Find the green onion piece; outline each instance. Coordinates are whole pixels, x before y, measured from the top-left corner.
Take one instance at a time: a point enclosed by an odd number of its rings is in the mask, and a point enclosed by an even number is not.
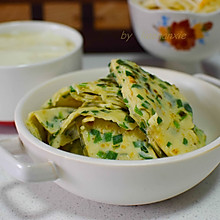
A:
[[[188,140],[185,138],[183,138],[183,144],[186,145],[188,144]]]
[[[180,124],[175,120],[174,119],[173,123],[177,129],[180,128]]]
[[[146,146],[145,145],[144,141],[134,141],[133,144],[135,148],[141,148],[142,146]]]
[[[153,157],[148,155],[142,151],[140,152],[139,153],[140,157],[142,157],[144,159],[153,159]]]
[[[155,113],[155,111],[152,107],[151,112],[153,116]]]
[[[96,155],[101,158],[104,159],[106,158],[106,153],[102,151],[98,151],[98,153]]]
[[[126,73],[126,76],[130,76],[134,78],[135,78],[133,74],[130,72],[128,71],[124,72]]]
[[[94,143],[97,143],[101,141],[102,140],[100,132],[95,136]]]
[[[122,100],[126,103],[128,103],[128,102],[127,98],[125,98]]]
[[[183,105],[181,100],[179,99],[176,100],[177,106],[179,108],[183,106]]]
[[[46,127],[49,127],[53,128],[54,126],[55,125],[51,122],[46,121]]]
[[[88,83],[82,83],[78,85],[81,87],[86,87]]]
[[[90,112],[85,110],[80,113],[82,114],[88,114],[86,113]]]
[[[52,106],[52,99],[49,99],[48,104],[50,106]]]
[[[163,121],[161,117],[158,116],[157,121],[158,125]]]
[[[112,151],[108,151],[107,153],[106,151],[106,159],[108,159],[115,160],[117,157],[118,153]]]
[[[91,110],[92,113],[96,115],[99,111],[97,110]]]
[[[161,83],[160,82],[159,86],[164,89],[167,89],[167,87]]]
[[[102,83],[98,84],[95,84],[98,86],[104,88],[106,87],[106,84],[100,84]]]
[[[143,114],[141,110],[137,107],[137,104],[134,109],[134,112],[141,116],[143,116]]]
[[[99,110],[102,112],[108,113],[112,112],[111,111],[104,109]]]
[[[123,124],[119,124],[119,126],[125,129],[128,129],[127,125],[126,125],[124,121]]]
[[[142,123],[141,121],[140,126],[140,130],[146,134],[146,127],[143,121]]]
[[[145,100],[141,105],[145,108],[148,109],[148,108],[150,104],[149,102]]]
[[[149,152],[146,146],[145,147],[145,143],[142,144],[144,144],[141,148],[142,151],[146,153],[150,153]]]
[[[121,134],[113,136],[113,145],[115,145],[121,143],[123,140],[123,136],[124,135]]]
[[[133,88],[142,88],[142,86],[138,84],[134,84],[130,87]]]
[[[118,96],[122,97],[122,93],[120,89],[119,89],[117,93]]]
[[[144,99],[143,96],[142,97],[139,93],[137,96],[140,100],[143,100]]]
[[[128,122],[129,123],[134,123],[135,121],[131,116],[127,115],[126,115],[124,119],[124,121]]]
[[[172,143],[168,141],[166,146],[169,147],[173,144]]]
[[[161,97],[158,95],[157,95],[155,99],[157,100],[160,105],[161,103],[161,102],[159,98]]]
[[[109,78],[116,78],[115,74],[113,72],[109,74],[106,76]]]
[[[68,87],[70,88],[70,92],[76,92],[76,91],[73,87],[73,86]]]
[[[104,134],[104,141],[107,142],[111,141],[112,137],[112,132],[107,132],[105,133]]]
[[[185,110],[191,113],[192,113],[192,109],[190,105],[187,103],[185,103],[184,106]]]
[[[90,132],[92,135],[98,135],[100,132],[99,131],[95,129],[91,129]]]

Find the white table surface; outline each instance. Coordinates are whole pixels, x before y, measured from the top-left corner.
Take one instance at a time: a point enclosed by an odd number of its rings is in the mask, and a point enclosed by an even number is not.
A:
[[[0,168],[0,220],[23,220],[27,219],[34,220],[98,220],[168,220],[220,220],[220,167],[218,166],[206,179],[196,186],[184,193],[168,200],[152,204],[137,206],[117,206],[104,204],[91,201],[81,198],[64,190],[52,182],[40,183],[24,183],[20,182],[8,175],[5,171]],[[146,65],[164,67],[165,63],[161,60],[155,59],[145,54],[134,53],[130,54],[88,54],[83,57],[83,69],[102,67],[106,67],[109,62],[112,58],[120,58],[133,60],[142,65]],[[220,57],[215,57],[206,62],[203,66],[204,70],[209,74],[220,78]],[[16,130],[12,127],[0,125],[0,138],[8,137],[16,135]]]

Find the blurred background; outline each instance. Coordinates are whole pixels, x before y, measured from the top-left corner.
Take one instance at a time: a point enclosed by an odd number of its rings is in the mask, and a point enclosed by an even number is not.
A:
[[[137,41],[131,26],[127,0],[44,0],[0,0],[0,22],[14,21],[19,20],[43,20],[61,23],[72,27],[78,30],[84,37],[84,56],[88,65],[83,67],[94,67],[98,65],[94,61],[100,60],[100,63],[106,62],[116,55],[113,53],[121,53],[125,55],[123,58],[127,58],[136,62],[140,65],[155,66],[168,68],[190,73],[202,72],[215,77],[220,78],[220,67],[219,60],[220,56],[216,56],[206,60],[202,61],[200,66],[192,69],[191,71],[185,70],[185,65],[172,63],[166,63],[162,59],[154,57],[144,50]],[[124,34],[130,35],[130,39],[124,39],[125,35]],[[105,57],[101,56],[104,53],[108,55]],[[91,57],[95,53],[96,57]]]
[[[139,46],[133,33],[131,27],[127,2],[126,0],[48,0],[0,0],[0,22],[19,20],[43,20],[56,22],[65,24],[75,28],[84,36],[84,52],[88,53],[93,52],[139,52],[144,50]],[[128,41],[120,39],[123,38],[123,33],[127,33],[132,34],[131,38]]]

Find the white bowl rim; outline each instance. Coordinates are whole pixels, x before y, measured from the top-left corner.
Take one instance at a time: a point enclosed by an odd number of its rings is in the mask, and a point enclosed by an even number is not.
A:
[[[152,13],[168,13],[172,14],[193,15],[197,16],[206,17],[212,16],[218,14],[220,14],[220,9],[217,10],[212,12],[207,13],[203,12],[201,13],[197,13],[190,11],[183,10],[177,11],[169,9],[149,9],[145,8],[138,4],[133,1],[135,0],[128,0],[128,3],[133,6],[136,7],[145,12]]]
[[[75,36],[76,37],[78,42],[73,41],[74,44],[75,42],[73,50],[70,51],[63,55],[59,57],[44,61],[42,61],[34,63],[27,64],[11,65],[7,65],[1,66],[0,64],[0,70],[9,70],[27,68],[32,68],[44,65],[49,65],[54,63],[58,61],[61,61],[67,57],[75,53],[82,48],[83,42],[83,38],[79,31],[78,31],[74,28],[64,24],[60,23],[52,22],[48,21],[32,20],[21,20],[17,21],[12,21],[0,23],[0,28],[2,27],[13,26],[26,25],[30,24],[35,25],[45,25],[53,27],[55,27],[55,26],[59,28],[65,29],[72,32]]]
[[[22,136],[24,139],[45,151],[49,152],[55,155],[84,163],[108,166],[132,166],[130,167],[139,166],[153,166],[162,164],[166,163],[173,163],[192,159],[196,157],[201,156],[215,149],[220,147],[220,136],[205,146],[191,152],[185,153],[185,154],[167,157],[154,159],[144,160],[111,160],[95,158],[85,156],[67,152],[55,148],[41,141],[32,135],[27,128],[24,123],[22,117],[22,108],[27,98],[31,97],[31,95],[38,91],[40,88],[66,77],[84,72],[97,71],[106,71],[107,68],[92,68],[94,69],[89,69],[76,71],[64,74],[65,75],[58,76],[41,84],[34,88],[25,95],[19,102],[16,107],[15,112],[15,124],[20,136]],[[216,87],[206,82],[187,74],[178,71],[172,70],[168,70],[174,74],[178,74],[193,80],[195,81],[199,81],[219,92],[219,88]],[[152,69],[163,69],[156,67],[150,67]],[[147,65],[142,68],[150,68]]]

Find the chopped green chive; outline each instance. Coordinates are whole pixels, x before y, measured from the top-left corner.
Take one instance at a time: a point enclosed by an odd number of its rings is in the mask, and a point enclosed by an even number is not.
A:
[[[149,80],[144,76],[142,76],[143,81],[147,82],[145,81]]]
[[[122,93],[120,89],[119,89],[117,93],[118,96],[122,97]]]
[[[102,140],[101,136],[100,131],[99,131],[95,129],[91,129],[90,132],[91,134],[95,136],[94,143],[97,143],[101,141]]]
[[[104,88],[106,87],[106,84],[100,84],[102,83],[98,84],[95,84],[98,86]]]
[[[142,151],[140,152],[139,153],[140,157],[142,157],[144,159],[153,159],[153,157],[148,155]]]
[[[126,76],[130,76],[134,78],[135,78],[133,74],[131,72],[127,71],[126,72]]]
[[[97,110],[91,110],[92,113],[96,115],[99,111]]]
[[[134,141],[133,144],[135,148],[141,148],[142,146],[146,146],[145,145],[144,141]]]
[[[146,127],[143,121],[142,123],[141,121],[140,126],[140,130],[146,134]]]
[[[151,104],[145,100],[141,105],[145,108],[148,109],[149,105]]]
[[[101,141],[102,140],[101,135],[100,133],[96,135],[94,141],[94,143],[97,143]]]
[[[151,112],[153,116],[155,113],[155,111],[152,107]]]
[[[112,137],[112,132],[107,132],[105,133],[104,134],[104,141],[107,142],[111,141]]]
[[[180,128],[180,124],[175,120],[174,119],[173,123],[177,129]]]
[[[160,94],[159,96],[158,94],[155,99],[157,100],[160,105],[161,103],[161,102],[159,98],[161,98]]]
[[[126,122],[130,123],[134,123],[135,121],[131,116],[127,115],[126,115],[124,119]]]
[[[91,129],[90,132],[92,135],[98,135],[100,132],[99,131],[95,129]]]
[[[112,151],[108,151],[107,153],[106,151],[106,159],[108,159],[115,160],[117,157],[118,153]]]
[[[76,91],[73,87],[73,86],[68,87],[70,88],[70,92],[76,92]]]
[[[115,74],[113,72],[109,74],[106,76],[109,78],[116,78]]]
[[[149,74],[149,75],[151,79],[155,79],[155,76],[151,74]]]
[[[158,116],[157,121],[158,125],[161,124],[162,120],[163,121],[161,117]]]
[[[88,114],[86,113],[90,112],[85,110],[80,113],[82,114]]]
[[[127,98],[125,98],[122,100],[126,103],[128,103],[128,102]]]
[[[190,105],[187,103],[185,103],[184,106],[185,110],[191,113],[192,113],[192,109]]]
[[[104,109],[99,110],[102,112],[108,113],[112,112],[111,111]]]
[[[106,157],[106,153],[102,151],[98,151],[97,156],[103,159],[107,158]]]
[[[172,143],[168,141],[166,146],[169,147],[173,144]]]
[[[81,87],[86,87],[88,83],[82,83],[78,85]]]
[[[113,136],[113,145],[115,145],[121,143],[123,140],[123,136],[124,135],[121,134]]]
[[[185,138],[183,138],[183,144],[186,145],[188,144],[188,140]]]
[[[179,99],[176,100],[177,106],[179,108],[183,106],[183,105],[181,100]]]
[[[49,99],[48,104],[50,106],[52,106],[52,99]]]
[[[141,110],[137,107],[137,104],[134,109],[134,112],[141,116],[143,116],[143,114]]]
[[[143,96],[142,97],[139,93],[137,96],[140,100],[143,100],[144,99]]]
[[[132,84],[131,88],[142,88],[142,86],[138,84]]]
[[[119,126],[125,129],[128,129],[127,125],[126,125],[124,121],[123,124],[119,124]]]
[[[149,152],[146,146],[145,147],[145,142],[144,144],[141,148],[142,151],[146,153],[150,153]]]
[[[54,126],[55,125],[51,122],[46,121],[46,126],[49,127],[53,128]]]
[[[164,89],[167,89],[167,87],[161,83],[160,82],[159,86]]]

